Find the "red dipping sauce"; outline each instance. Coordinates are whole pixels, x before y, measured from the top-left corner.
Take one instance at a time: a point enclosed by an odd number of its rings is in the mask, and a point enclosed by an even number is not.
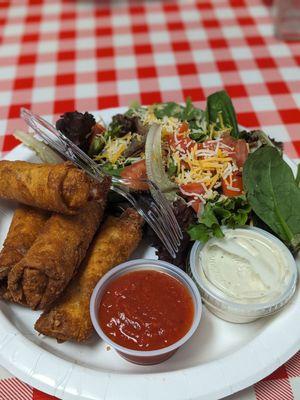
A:
[[[106,336],[119,345],[129,349],[144,351],[157,350],[171,345],[181,339],[190,330],[194,316],[194,306],[192,297],[187,288],[177,279],[163,272],[147,269],[129,272],[118,277],[106,286],[99,308],[98,316],[100,325]]]

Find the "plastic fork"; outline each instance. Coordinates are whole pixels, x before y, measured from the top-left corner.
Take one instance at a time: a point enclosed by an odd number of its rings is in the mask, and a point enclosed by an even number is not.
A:
[[[171,204],[159,189],[153,181],[146,179],[141,181],[148,184],[151,194],[146,196],[130,188],[135,180],[112,177],[112,185],[111,189],[127,199],[131,204],[150,226],[160,239],[172,257],[175,258],[179,248],[183,235],[175,216]],[[84,170],[97,181],[102,182],[105,174],[100,166],[77,146],[59,131],[51,124],[41,117],[24,108],[21,108],[21,116],[25,121],[34,131],[48,146],[73,163],[78,167]]]
[[[5,210],[0,207],[0,215],[7,216],[8,216],[7,212],[5,211],[3,211]]]

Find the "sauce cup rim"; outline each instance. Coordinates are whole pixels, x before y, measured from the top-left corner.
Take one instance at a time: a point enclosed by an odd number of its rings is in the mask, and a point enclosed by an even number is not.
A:
[[[183,271],[178,267],[165,261],[149,259],[134,259],[121,264],[113,268],[102,277],[97,284],[92,294],[90,302],[90,314],[93,325],[97,333],[103,341],[119,352],[132,356],[141,357],[148,357],[159,356],[176,350],[189,340],[196,330],[200,322],[202,314],[202,305],[200,293],[194,281]],[[99,322],[97,314],[98,312],[100,300],[107,284],[115,278],[131,271],[138,270],[155,270],[166,273],[171,276],[179,280],[188,289],[193,301],[195,310],[192,324],[186,334],[180,339],[169,346],[154,350],[147,351],[143,350],[135,350],[122,346],[117,343],[112,341],[103,331]]]

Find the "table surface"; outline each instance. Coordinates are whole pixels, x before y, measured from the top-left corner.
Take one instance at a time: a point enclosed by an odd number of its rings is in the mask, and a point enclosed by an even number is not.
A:
[[[271,16],[271,0],[222,0],[124,1],[20,0],[0,1],[0,158],[18,144],[12,134],[15,128],[26,128],[19,117],[20,106],[24,106],[39,114],[56,119],[63,112],[73,110],[86,111],[128,105],[133,99],[145,104],[163,101],[183,102],[188,95],[199,106],[204,105],[205,98],[214,91],[225,88],[232,98],[238,115],[239,123],[247,127],[260,127],[277,140],[284,142],[285,151],[289,157],[297,161],[300,156],[300,42],[283,42],[274,38]],[[227,398],[231,400],[300,399],[300,353],[293,358],[267,378],[242,392]],[[53,398],[38,391],[10,376],[4,369],[0,369],[0,400],[44,400]]]

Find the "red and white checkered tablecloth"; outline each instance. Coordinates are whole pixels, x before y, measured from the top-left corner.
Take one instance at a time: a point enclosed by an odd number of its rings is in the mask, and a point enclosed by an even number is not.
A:
[[[126,105],[134,99],[146,104],[170,100],[181,102],[189,95],[194,102],[201,104],[210,93],[224,87],[233,99],[240,123],[248,127],[260,127],[276,139],[284,142],[286,153],[293,159],[300,158],[300,42],[285,43],[274,38],[270,10],[271,0],[192,0],[154,1],[141,0],[133,2],[118,0],[89,1],[81,0],[0,0],[0,157],[18,144],[12,135],[13,129],[25,127],[19,116],[20,107],[25,106],[42,115],[56,118],[63,112],[76,109],[80,111],[93,110]],[[285,400],[300,399],[300,353],[269,377],[250,388],[229,398],[239,400]],[[44,400],[53,398],[27,386],[0,369],[0,400]]]

